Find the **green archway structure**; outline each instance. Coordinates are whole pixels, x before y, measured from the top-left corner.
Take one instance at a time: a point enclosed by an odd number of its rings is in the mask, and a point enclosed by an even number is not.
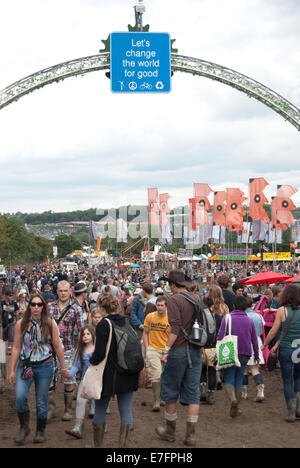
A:
[[[238,72],[220,65],[200,59],[179,55],[172,52],[171,57],[172,72],[179,71],[205,77],[223,83],[236,89],[261,102],[276,112],[293,125],[300,131],[300,109],[284,98],[269,88],[258,82]],[[89,56],[61,63],[37,72],[22,79],[12,84],[0,91],[0,109],[1,109],[16,101],[20,98],[32,92],[49,84],[61,81],[70,77],[74,77],[97,71],[110,69],[110,52],[105,52],[97,55]]]

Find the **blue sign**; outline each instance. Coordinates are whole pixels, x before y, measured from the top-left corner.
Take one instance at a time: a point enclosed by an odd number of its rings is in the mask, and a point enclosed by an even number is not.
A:
[[[125,93],[139,92],[142,93],[156,93],[169,92],[171,89],[171,45],[169,33],[118,32],[110,34],[110,58],[111,88],[112,92]]]

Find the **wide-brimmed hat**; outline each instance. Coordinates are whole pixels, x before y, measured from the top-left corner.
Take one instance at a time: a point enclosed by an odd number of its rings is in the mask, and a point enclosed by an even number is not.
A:
[[[169,274],[169,276],[165,278],[160,278],[163,279],[169,282],[174,283],[179,286],[184,287],[190,287],[193,282],[193,280],[186,275],[185,274],[185,273],[180,270],[172,270]]]
[[[74,293],[78,293],[85,292],[87,291],[87,287],[85,283],[86,282],[80,281],[76,283],[74,287]]]

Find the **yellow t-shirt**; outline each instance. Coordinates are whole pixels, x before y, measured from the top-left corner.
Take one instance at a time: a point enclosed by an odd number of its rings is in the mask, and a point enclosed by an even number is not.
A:
[[[154,348],[162,350],[165,348],[170,332],[171,328],[168,321],[168,317],[167,313],[164,317],[160,317],[157,312],[152,312],[154,313],[149,313],[146,317],[144,322],[144,326],[150,329],[149,334],[149,345]]]

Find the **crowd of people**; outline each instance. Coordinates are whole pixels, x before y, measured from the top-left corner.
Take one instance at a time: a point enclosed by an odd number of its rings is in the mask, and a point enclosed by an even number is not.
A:
[[[28,403],[28,395],[33,382],[36,390],[36,422],[35,443],[44,443],[47,423],[57,415],[57,385],[64,385],[64,413],[61,420],[74,424],[66,433],[70,436],[80,439],[83,435],[87,403],[89,408],[88,416],[93,419],[93,447],[101,447],[107,430],[106,415],[110,412],[109,403],[112,397],[117,396],[120,419],[119,447],[126,447],[134,424],[132,414],[134,392],[138,390],[142,374],[152,390],[152,411],[158,413],[164,408],[164,424],[156,426],[155,433],[159,439],[174,442],[176,437],[177,403],[187,407],[185,446],[195,446],[200,403],[214,404],[216,391],[223,388],[230,403],[230,418],[240,417],[242,400],[248,398],[249,374],[253,377],[257,390],[255,402],[262,403],[266,397],[262,369],[267,367],[271,361],[281,368],[287,411],[286,422],[295,422],[300,416],[300,357],[297,353],[300,343],[300,289],[295,285],[247,287],[235,280],[248,275],[243,266],[234,269],[218,268],[210,271],[209,281],[205,284],[188,268],[174,269],[168,272],[155,269],[150,271],[119,268],[112,264],[103,264],[92,267],[81,265],[77,271],[65,271],[57,264],[37,265],[28,271],[25,267],[17,267],[0,283],[1,307],[1,347],[5,346],[5,357],[0,366],[0,398],[4,398],[7,381],[15,390],[16,410],[21,427],[15,438],[15,444],[23,445],[30,432],[30,411]],[[206,346],[197,346],[187,340],[187,331],[191,331],[195,321],[195,303],[210,312],[215,324],[215,339]],[[120,333],[129,325],[138,342],[143,359],[143,366],[125,373],[120,366]],[[228,333],[229,323],[232,336],[238,336],[238,364],[219,370],[216,355],[217,345]],[[105,361],[102,385],[101,398],[87,400],[82,393],[86,373],[91,366],[97,366]],[[73,401],[76,397],[76,410],[73,414]]]

